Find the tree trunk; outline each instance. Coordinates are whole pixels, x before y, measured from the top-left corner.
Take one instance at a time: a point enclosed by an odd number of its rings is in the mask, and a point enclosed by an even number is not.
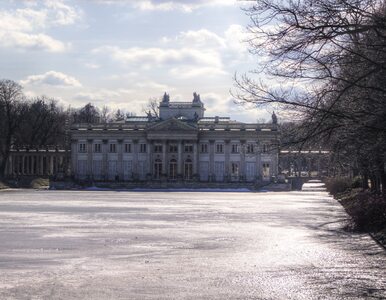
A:
[[[363,173],[362,180],[362,186],[363,190],[365,190],[369,189],[368,180],[369,180],[368,175],[366,172],[364,175]]]
[[[380,175],[381,187],[381,193],[384,195],[386,195],[386,174],[384,170],[383,169]]]
[[[371,175],[370,177],[371,191],[374,192],[376,191],[376,180],[375,176]]]
[[[0,166],[0,179],[4,179],[6,174],[5,173],[7,165],[7,164],[9,157],[10,151],[7,149],[4,154],[1,161]]]

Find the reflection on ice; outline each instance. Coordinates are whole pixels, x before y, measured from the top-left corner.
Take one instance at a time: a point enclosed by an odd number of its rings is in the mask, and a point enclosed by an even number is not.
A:
[[[247,193],[202,192],[82,191],[13,191],[0,193],[0,299],[246,299],[329,299],[386,298],[386,257],[382,249],[367,235],[355,235],[342,230],[347,216],[341,206],[324,191],[309,192]],[[321,188],[321,183],[311,182],[304,187]]]
[[[311,180],[306,183],[303,184],[302,189],[304,191],[326,191],[325,184],[319,180]]]

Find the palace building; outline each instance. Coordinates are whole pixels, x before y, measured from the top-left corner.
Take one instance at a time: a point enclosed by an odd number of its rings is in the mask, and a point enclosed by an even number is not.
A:
[[[277,120],[275,115],[272,116],[272,123],[267,124],[245,123],[234,121],[227,117],[204,117],[205,109],[199,95],[195,93],[192,102],[171,102],[168,94],[165,94],[159,105],[159,117],[154,117],[150,113],[144,117],[129,117],[125,121],[103,124],[74,124],[71,128],[71,171],[74,178],[81,181],[119,181],[123,182],[154,181],[177,182],[189,181],[204,182],[245,182],[256,183],[269,180],[278,173],[278,148],[272,146],[278,144]]]

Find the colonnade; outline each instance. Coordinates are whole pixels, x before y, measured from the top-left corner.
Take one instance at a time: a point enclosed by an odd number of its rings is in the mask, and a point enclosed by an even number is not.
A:
[[[11,151],[7,164],[6,171],[6,175],[10,177],[19,176],[51,176],[55,175],[60,172],[65,172],[67,164],[66,152],[61,150],[54,151],[56,150],[31,151],[22,150],[18,151]]]
[[[135,139],[130,141],[131,149],[130,153],[124,153],[125,143],[123,139],[109,140],[105,139],[101,140],[101,152],[94,153],[94,139],[87,139],[85,150],[79,153],[79,140],[72,140],[72,174],[77,178],[86,179],[99,178],[103,180],[138,180],[167,179],[173,180],[178,179],[194,179],[202,181],[242,181],[247,180],[247,173],[253,175],[248,175],[248,182],[262,177],[262,157],[256,143],[251,154],[246,151],[248,143],[244,140],[240,140],[236,143],[239,150],[232,154],[232,143],[230,139],[225,139],[218,140],[212,139],[204,141],[189,139],[151,139],[145,140]],[[271,175],[277,173],[277,154],[269,154],[270,158],[267,161],[271,169]],[[101,169],[97,174],[94,169],[94,159],[100,161]],[[126,162],[130,163],[131,174],[125,173],[124,166]],[[111,143],[116,143],[114,155],[109,151]],[[222,144],[222,149],[220,153],[216,151],[216,144]],[[109,162],[114,162],[113,175],[109,167]],[[206,144],[205,151],[201,152],[201,144]],[[144,144],[146,144],[146,152],[140,151]],[[184,149],[187,145],[191,146],[188,151]],[[171,152],[170,145],[176,145]],[[253,165],[247,170],[247,164]],[[232,168],[235,163],[237,168]],[[158,145],[163,147],[157,149]]]

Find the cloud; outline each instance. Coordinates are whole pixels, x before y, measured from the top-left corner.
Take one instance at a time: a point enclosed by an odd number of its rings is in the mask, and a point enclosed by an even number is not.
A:
[[[135,8],[144,11],[168,11],[177,10],[185,12],[191,12],[194,10],[205,7],[222,6],[230,6],[235,5],[239,2],[236,0],[125,0],[121,1],[105,0],[99,0],[100,3],[111,4],[116,4],[120,5],[125,4],[130,4]]]
[[[70,76],[60,72],[52,71],[50,71],[40,75],[34,75],[28,76],[25,80],[21,80],[20,83],[23,85],[46,85],[64,87],[81,87],[81,85],[79,81],[73,77]]]
[[[170,73],[176,77],[184,79],[187,79],[197,77],[213,77],[221,75],[229,75],[229,73],[220,68],[212,67],[188,67],[184,66],[186,67],[177,67],[170,70]]]
[[[243,26],[236,24],[232,24],[220,35],[208,30],[204,28],[195,31],[191,30],[182,32],[174,38],[165,37],[161,38],[161,43],[165,45],[177,44],[181,47],[186,47],[187,45],[194,49],[199,49],[200,51],[207,50],[220,51],[224,54],[229,56],[231,55],[237,57],[244,57],[248,50],[248,45],[246,42],[250,36],[250,35]]]
[[[120,48],[122,47],[107,45],[96,48],[91,52],[95,55],[106,55],[121,66],[146,70],[153,70],[156,68],[169,68],[168,73],[179,79],[186,79],[202,77],[213,77],[225,75],[228,76],[235,71],[227,71],[227,67],[238,63],[241,61],[247,61],[248,54],[248,50],[247,46],[244,42],[248,36],[243,27],[234,23],[228,27],[222,34],[218,34],[209,30],[204,28],[197,30],[184,31],[173,37],[164,37],[160,38],[159,47],[152,47],[146,48],[142,47]]]
[[[81,17],[81,12],[59,0],[47,0],[39,3],[33,2],[25,2],[26,7],[10,10],[0,10],[0,47],[5,47],[21,49],[31,49],[42,50],[50,52],[63,52],[70,46],[46,34],[44,31],[51,27],[68,25],[73,24]]]
[[[155,82],[147,80],[145,81],[136,83],[135,85],[136,87],[148,90],[159,91],[163,92],[164,91],[170,91],[174,89],[164,84],[162,84]]]
[[[100,67],[100,65],[99,64],[89,63],[85,63],[84,66],[90,69],[99,69]]]
[[[224,33],[224,38],[226,42],[225,42],[228,48],[233,51],[242,54],[248,52],[248,46],[247,41],[252,37],[243,26],[237,24],[233,24],[228,27],[228,28]]]
[[[196,49],[188,48],[142,48],[136,47],[123,49],[115,46],[103,46],[93,50],[94,54],[102,53],[107,54],[114,60],[120,63],[140,65],[146,67],[157,65],[157,66],[179,64],[200,65],[200,64],[220,67],[222,64],[218,53],[209,50],[205,51],[200,51]]]
[[[51,37],[45,34],[29,34],[21,32],[5,32],[0,30],[0,43],[2,47],[34,49],[39,50],[44,50],[50,52],[63,52],[68,46],[62,42]]]
[[[46,9],[43,10],[46,12],[47,17],[48,25],[60,26],[73,24],[82,17],[82,11],[71,6],[67,5],[62,1],[54,0],[46,0],[45,5]]]
[[[169,39],[165,38],[164,41],[166,43],[173,41],[185,46],[188,45],[195,48],[202,48],[206,49],[211,48],[226,48],[226,40],[213,32],[206,29],[201,29],[196,31],[190,30],[185,32],[181,32],[175,39]]]
[[[107,100],[111,100],[111,98],[115,98],[115,97],[119,96],[119,93],[113,91],[103,90],[99,90],[101,91],[91,92],[81,92],[75,95],[74,99],[80,100],[84,102],[102,102]]]

